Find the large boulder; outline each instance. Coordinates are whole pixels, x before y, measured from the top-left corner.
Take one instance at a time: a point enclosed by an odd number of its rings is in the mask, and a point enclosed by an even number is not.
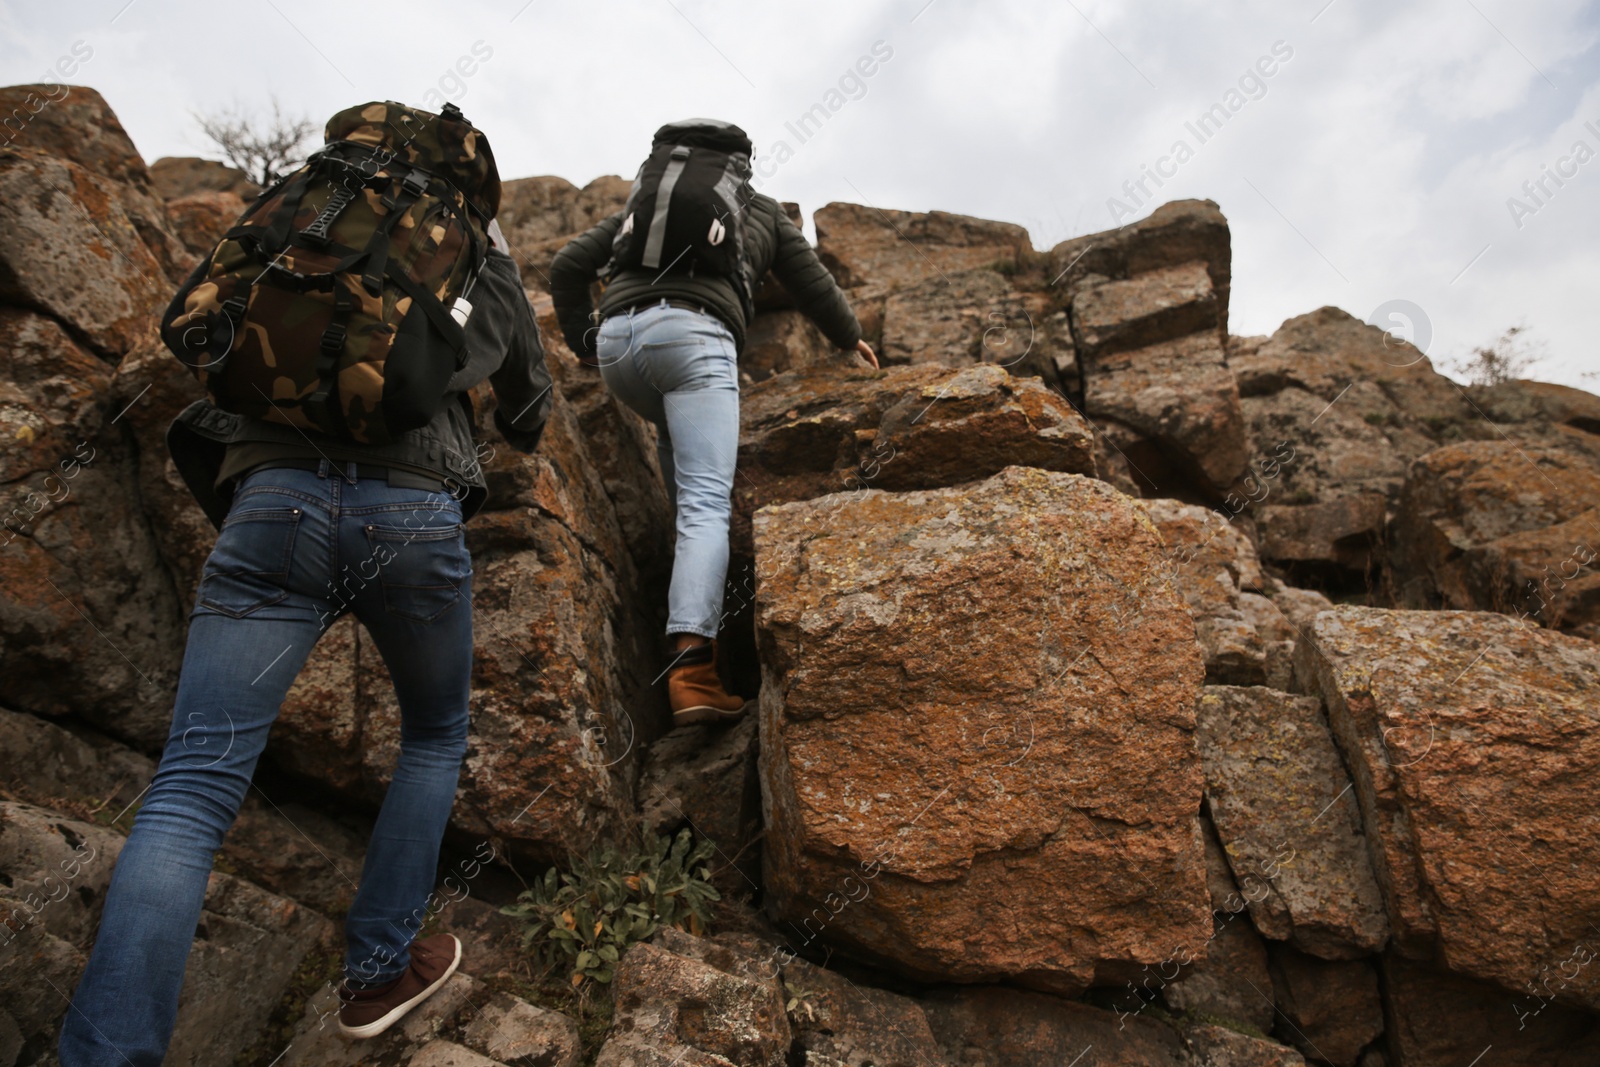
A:
[[[33,1048],[50,1046],[87,958],[122,837],[112,832],[33,805],[0,801],[0,907],[9,919],[0,950],[0,1019],[9,1016]],[[304,907],[228,874],[211,874],[195,946],[189,957],[167,1063],[198,1067],[230,1062],[248,1047],[266,1023],[307,955],[330,950],[334,930],[328,920]]]
[[[1396,503],[1410,461],[1448,440],[1494,432],[1475,415],[1460,387],[1436,372],[1421,351],[1337,308],[1327,307],[1286,321],[1271,338],[1231,340],[1229,364],[1238,382],[1244,416],[1260,449],[1268,442],[1284,442],[1293,457],[1279,476],[1248,504],[1258,525],[1262,558],[1280,567],[1298,585],[1319,585],[1341,591],[1367,591],[1383,561],[1380,548],[1390,512]]]
[[[0,88],[0,115],[29,115],[20,131],[13,132],[8,122],[8,144],[68,161],[101,179],[100,191],[115,200],[168,277],[175,280],[184,270],[187,257],[183,246],[170,231],[169,220],[161,202],[164,196],[157,188],[139,152],[112,109],[96,90],[82,86],[54,85],[22,85]]]
[[[227,193],[246,200],[253,198],[260,190],[260,186],[245,172],[222,162],[194,157],[162,157],[149,165],[149,172],[156,196],[169,202],[207,193]]]
[[[1308,952],[1331,959],[1357,958],[1382,950],[1388,938],[1388,924],[1370,864],[1358,806],[1318,700],[1260,687],[1207,686],[1199,698],[1197,739],[1205,776],[1207,806],[1236,879],[1245,890],[1254,923],[1267,937],[1288,941]]]
[[[1185,200],[1164,203],[1143,219],[1117,229],[1068,239],[1055,246],[1049,254],[1049,272],[1055,283],[1070,292],[1095,276],[1104,279],[1127,279],[1197,261],[1204,264],[1218,305],[1217,319],[1226,324],[1231,280],[1231,236],[1227,222],[1214,202],[1207,200]]]
[[[7,236],[0,250],[0,302],[33,308],[60,322],[102,357],[113,361],[131,348],[149,327],[151,314],[171,295],[162,263],[152,252],[119,199],[119,185],[50,152],[13,146],[0,148],[0,228]]]
[[[182,642],[181,613],[141,508],[132,447],[108,392],[110,367],[80,346],[54,318],[0,307],[0,480],[7,484],[0,548],[0,669],[7,678],[7,700],[16,709],[49,716],[77,714],[118,737],[152,750],[165,741]]]
[[[1590,458],[1574,450],[1502,440],[1462,442],[1437,449],[1413,461],[1405,483],[1395,527],[1394,565],[1406,578],[1402,593],[1408,606],[1502,611],[1532,618],[1549,627],[1574,628],[1600,622],[1600,573],[1593,566],[1600,527],[1600,457]]]
[[[1600,858],[1600,822],[1586,784],[1600,767],[1600,711],[1592,696],[1600,658],[1596,645],[1491,613],[1400,611],[1344,606],[1318,614],[1296,650],[1297,671],[1306,686],[1321,696],[1353,782],[1373,863],[1399,951],[1410,958],[1435,957],[1454,971],[1515,990],[1591,936],[1600,915],[1591,873]],[[1600,971],[1580,969],[1552,995],[1565,1002],[1590,1009],[1600,1005]]]
[[[497,219],[523,274],[525,286],[546,294],[550,289],[549,266],[555,255],[568,241],[624,206],[631,187],[631,181],[615,176],[598,177],[581,189],[560,177],[540,176],[503,182],[501,206]]]
[[[1182,201],[1164,205],[1139,223],[1110,232],[1079,237],[1058,245],[1050,254],[1052,282],[1067,304],[1081,377],[1085,412],[1106,432],[1105,448],[1117,457],[1118,474],[1146,494],[1220,500],[1246,472],[1250,448],[1239,396],[1225,348],[1231,255],[1228,223],[1210,201]]]
[[[841,285],[848,289],[870,286],[876,289],[894,289],[933,279],[946,280],[956,272],[1001,264],[1016,265],[1033,249],[1025,227],[942,212],[919,213],[832,202],[815,213],[819,255]]]
[[[1062,397],[1033,380],[1013,377],[996,365],[979,365],[957,370],[920,366],[874,371],[860,368],[779,375],[744,390],[741,402],[741,434],[732,542],[736,552],[748,553],[750,516],[762,506],[871,487],[898,490],[946,486],[981,480],[1012,464],[1084,474],[1094,474],[1091,429]]]
[[[1007,978],[1069,992],[1167,959],[1174,943],[1205,944],[1211,929],[1197,812],[1201,784],[1193,743],[1193,705],[1204,671],[1187,608],[1160,574],[1161,539],[1140,507],[1103,483],[1071,474],[1012,467],[965,489],[891,493],[873,490],[762,509],[755,518],[759,637],[762,653],[761,744],[768,907],[799,932],[915,977],[969,981]]]

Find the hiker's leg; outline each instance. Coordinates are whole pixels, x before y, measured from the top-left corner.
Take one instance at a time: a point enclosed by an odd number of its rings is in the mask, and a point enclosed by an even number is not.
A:
[[[665,422],[672,443],[677,534],[670,587],[667,633],[716,637],[720,620],[729,555],[728,531],[739,434],[739,392],[733,335],[717,320],[688,311],[670,310],[678,337],[675,344],[664,343],[661,349],[672,370],[663,376]]]
[[[401,710],[400,752],[368,848],[358,893],[347,917],[345,974],[355,987],[380,985],[403,974],[410,964],[409,945],[438,903],[433,895],[441,841],[448,822],[467,745],[472,654],[471,569],[459,502],[443,494],[393,488],[363,479],[361,504],[351,508],[340,542],[346,559],[367,552],[376,580],[363,587],[354,607],[387,665]]]
[[[655,379],[661,369],[659,357],[651,358],[659,350],[657,345],[643,346],[636,334],[636,325],[653,317],[655,308],[609,316],[603,323],[597,338],[597,352],[602,377],[610,391],[637,413],[655,426],[657,431],[657,458],[669,500],[675,503],[676,495],[673,448],[663,405],[663,391]]]
[[[690,633],[714,639],[720,618],[728,558],[728,528],[739,431],[739,398],[735,344],[731,332],[713,317],[688,310],[658,305],[611,317],[604,322],[598,340],[602,372],[609,387],[634,410],[663,427],[662,470],[674,492],[677,536],[669,595],[668,634]]]
[[[102,1067],[107,1064],[159,1065],[166,1051],[214,857],[236,815],[281,702],[324,628],[326,603],[306,594],[326,567],[327,513],[311,496],[274,493],[260,474],[245,482],[207,563],[190,625],[171,728],[164,752],[116,862],[92,953],[63,1024],[59,1046],[62,1067]],[[269,474],[307,476],[309,472],[277,471]]]

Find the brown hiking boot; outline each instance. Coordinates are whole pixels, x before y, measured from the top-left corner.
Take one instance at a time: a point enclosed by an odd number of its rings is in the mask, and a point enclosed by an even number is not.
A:
[[[674,651],[667,679],[674,727],[704,723],[723,723],[735,721],[745,713],[750,702],[724,691],[716,670],[716,643],[712,641],[704,644],[693,645]]]
[[[341,987],[340,1030],[346,1037],[369,1038],[379,1035],[443,986],[456,971],[461,957],[461,944],[452,934],[442,934],[412,942],[410,949],[410,969],[389,984],[366,990],[354,991]]]

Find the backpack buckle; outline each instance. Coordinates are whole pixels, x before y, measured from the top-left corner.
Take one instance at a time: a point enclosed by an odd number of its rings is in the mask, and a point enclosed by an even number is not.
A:
[[[222,303],[221,308],[223,312],[236,327],[243,319],[247,306],[246,300],[239,296],[235,296]]]
[[[430,176],[417,169],[410,169],[402,180],[403,187],[415,198],[421,197],[426,191],[430,180]]]
[[[347,333],[346,327],[338,322],[327,327],[322,336],[320,347],[323,354],[333,358],[343,351],[346,343]]]

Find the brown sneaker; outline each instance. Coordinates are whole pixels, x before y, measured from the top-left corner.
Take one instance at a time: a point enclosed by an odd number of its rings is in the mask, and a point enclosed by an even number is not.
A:
[[[357,991],[341,988],[340,1029],[345,1036],[353,1038],[369,1038],[379,1035],[443,986],[456,971],[461,957],[461,944],[452,934],[442,934],[412,942],[410,949],[410,969],[388,985]]]
[[[667,680],[674,727],[703,723],[723,723],[735,721],[745,713],[750,702],[724,691],[715,667],[716,645],[713,641],[705,644],[691,646],[674,652]]]

